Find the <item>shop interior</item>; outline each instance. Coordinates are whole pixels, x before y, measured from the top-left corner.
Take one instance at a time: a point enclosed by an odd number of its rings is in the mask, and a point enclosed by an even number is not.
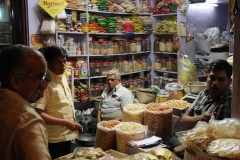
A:
[[[126,158],[133,159],[153,159],[158,158],[171,159],[178,158],[175,154],[166,149],[164,141],[171,133],[176,133],[181,141],[186,133],[181,124],[181,117],[202,90],[207,89],[207,69],[210,63],[219,59],[227,60],[233,67],[233,77],[232,118],[240,118],[239,110],[240,102],[238,95],[240,94],[239,73],[240,56],[236,53],[240,52],[239,39],[240,32],[238,8],[240,5],[233,0],[177,0],[172,3],[165,0],[145,0],[131,1],[124,7],[107,9],[103,0],[101,5],[93,0],[87,2],[79,0],[78,2],[65,0],[69,5],[65,7],[54,17],[39,5],[40,1],[36,0],[28,0],[21,5],[25,6],[25,17],[20,15],[16,18],[24,23],[16,32],[13,19],[15,13],[8,12],[16,7],[15,2],[0,0],[0,48],[16,43],[21,43],[36,48],[48,45],[57,45],[63,47],[68,53],[68,57],[65,74],[68,78],[74,104],[76,110],[75,115],[77,120],[84,127],[84,131],[73,142],[73,153],[58,159],[73,159],[79,157],[90,158],[84,156],[91,151],[96,154],[107,159],[122,159]],[[135,96],[135,103],[126,107],[122,112],[126,119],[121,122],[97,123],[97,110],[101,100],[101,95],[106,85],[107,71],[112,69],[120,71],[122,85],[130,90]],[[187,139],[189,152],[185,150],[184,159],[189,160],[194,160],[199,158],[215,160],[228,158],[232,156],[226,153],[209,153],[202,149],[200,143],[192,143],[197,140],[188,135]],[[221,123],[215,122],[213,128],[204,127],[218,134],[223,130],[236,129],[240,122],[231,121],[224,121]],[[171,107],[158,117],[145,108],[164,103]],[[21,39],[15,35],[18,31],[25,34]],[[131,132],[126,134],[123,127],[130,127]],[[233,132],[223,136],[232,136],[237,139]],[[240,150],[236,148],[236,155],[240,157]],[[114,0],[113,6],[119,2]],[[228,144],[236,144],[229,140]],[[121,23],[122,29],[117,27]],[[133,114],[131,110],[137,110]],[[191,134],[199,134],[205,131]],[[154,125],[157,121],[159,126]],[[160,4],[164,2],[169,5]]]

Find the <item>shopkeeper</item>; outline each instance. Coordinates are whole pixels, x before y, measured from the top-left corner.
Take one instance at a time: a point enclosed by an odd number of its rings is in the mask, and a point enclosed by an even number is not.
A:
[[[35,104],[36,111],[40,114],[46,123],[47,124],[48,138],[49,145],[48,145],[51,156],[54,159],[67,154],[71,153],[71,140],[75,139],[82,130],[82,126],[75,120],[74,115],[74,108],[72,100],[73,100],[70,89],[68,84],[67,79],[64,74],[67,52],[61,47],[54,46],[45,47],[40,49],[44,56],[47,62],[48,68],[48,72],[52,79],[47,88],[44,92],[44,97],[40,99]]]
[[[181,121],[184,129],[191,129],[200,121],[204,121],[208,122],[212,118],[217,120],[221,120],[225,118],[231,118],[231,109],[232,91],[231,86],[232,80],[231,75],[232,77],[232,67],[227,61],[223,60],[216,60],[211,63],[208,70],[209,73],[207,79],[207,89],[200,92],[198,96],[191,106],[182,117]],[[174,137],[170,139],[171,145],[178,146],[174,148],[174,152],[180,152],[184,151],[184,147]]]
[[[97,121],[100,122],[103,120],[121,120],[122,118],[122,107],[128,104],[132,104],[134,101],[134,97],[132,93],[126,88],[121,84],[121,77],[118,71],[114,70],[110,70],[107,74],[107,87],[106,87],[101,95],[102,100],[99,106]]]

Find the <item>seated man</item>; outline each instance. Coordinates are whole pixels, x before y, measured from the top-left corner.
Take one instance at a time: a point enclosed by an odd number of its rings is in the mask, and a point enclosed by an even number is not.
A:
[[[231,80],[232,72],[232,67],[227,61],[223,60],[216,60],[210,64],[208,71],[209,73],[207,79],[207,89],[201,91],[196,99],[193,103],[190,108],[189,107],[183,116],[182,115],[181,121],[184,129],[191,129],[200,121],[204,121],[208,122],[212,118],[219,120],[226,118],[231,118],[231,103],[232,91],[231,86],[232,78]],[[171,137],[169,141],[169,146],[171,146],[176,153],[180,153],[184,151],[184,148],[177,139],[176,137]]]
[[[122,87],[120,75],[117,71],[113,70],[110,70],[107,75],[107,82],[108,86],[104,89],[103,93],[101,94],[102,100],[100,104],[98,114],[97,121],[100,122],[103,120],[121,120],[122,118],[122,109],[124,105],[130,104],[134,102],[134,97],[132,93],[128,89],[123,86]]]

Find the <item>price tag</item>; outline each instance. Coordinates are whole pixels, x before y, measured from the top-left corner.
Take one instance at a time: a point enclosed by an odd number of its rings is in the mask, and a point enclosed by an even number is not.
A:
[[[38,5],[42,8],[53,18],[54,18],[69,4],[64,0],[40,0],[38,3]]]

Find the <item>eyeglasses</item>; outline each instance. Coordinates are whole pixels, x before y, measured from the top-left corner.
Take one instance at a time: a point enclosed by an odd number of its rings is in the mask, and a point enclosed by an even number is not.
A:
[[[43,75],[38,77],[39,78],[34,78],[25,74],[21,73],[18,74],[22,76],[30,79],[34,82],[40,84],[38,83],[43,83],[45,81],[50,82],[48,81],[52,81],[51,80],[47,72],[43,73]]]
[[[106,80],[108,81],[115,81],[117,79],[110,78],[108,79]]]

